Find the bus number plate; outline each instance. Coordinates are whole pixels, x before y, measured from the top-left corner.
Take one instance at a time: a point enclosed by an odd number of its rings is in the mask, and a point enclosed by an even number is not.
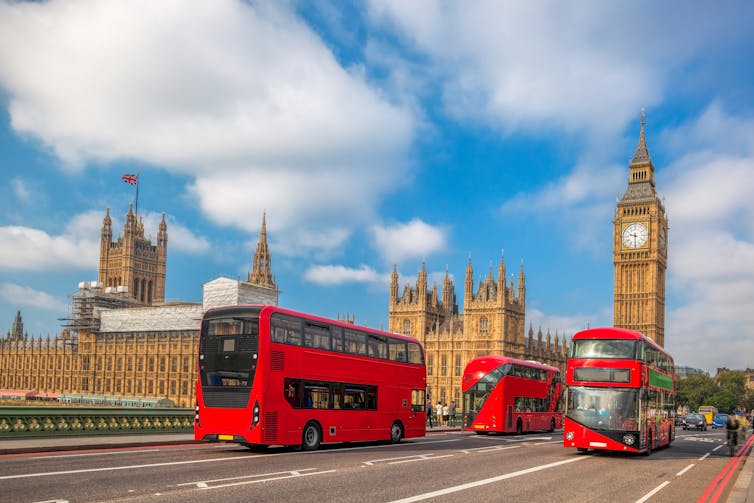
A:
[[[231,441],[234,439],[233,435],[227,435],[221,434],[217,436],[219,440],[227,441]]]

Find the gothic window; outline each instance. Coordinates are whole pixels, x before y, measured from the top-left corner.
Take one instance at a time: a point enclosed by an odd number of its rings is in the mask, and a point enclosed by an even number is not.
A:
[[[403,334],[406,335],[411,335],[411,321],[407,319],[403,321]]]
[[[152,281],[150,280],[147,285],[147,302],[151,304],[153,299],[152,285]]]
[[[456,354],[455,359],[455,370],[454,374],[457,376],[461,376],[461,356]]]
[[[442,376],[446,376],[447,374],[447,355],[442,354],[441,359],[441,366],[440,375]]]
[[[140,298],[141,302],[144,302],[145,300],[146,280],[142,279],[141,282],[140,288],[141,288],[140,294]]]
[[[427,375],[433,375],[433,355],[429,354],[431,355],[427,355]]]
[[[482,317],[479,322],[479,329],[481,334],[487,334],[489,330],[489,325],[488,321],[486,317]]]

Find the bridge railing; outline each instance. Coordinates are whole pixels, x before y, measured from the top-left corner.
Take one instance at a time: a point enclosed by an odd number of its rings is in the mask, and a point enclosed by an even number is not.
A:
[[[130,434],[189,432],[193,430],[194,409],[169,408],[161,409],[149,408],[89,407],[0,407],[0,439],[40,436],[113,434]]]

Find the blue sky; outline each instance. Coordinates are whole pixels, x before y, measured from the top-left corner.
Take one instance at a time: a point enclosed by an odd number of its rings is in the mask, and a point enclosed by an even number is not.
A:
[[[679,363],[708,369],[754,367],[754,64],[754,8],[750,2],[513,2],[493,1],[239,2],[230,0],[146,1],[79,0],[64,2],[0,2],[0,300],[0,329],[7,331],[18,308],[30,334],[57,334],[78,281],[96,279],[100,225],[108,206],[117,232],[135,194],[120,175],[141,171],[139,208],[148,234],[155,238],[161,212],[166,211],[169,235],[167,300],[201,301],[201,285],[219,276],[246,277],[265,210],[281,305],[327,316],[350,312],[361,323],[376,327],[387,325],[389,274],[396,263],[402,284],[414,281],[423,261],[439,287],[447,266],[460,294],[469,254],[478,280],[504,254],[509,273],[524,263],[527,280],[527,325],[569,335],[583,327],[612,324],[612,221],[616,200],[626,188],[628,163],[636,148],[642,107],[647,107],[646,132],[660,195],[665,198],[670,223],[665,344]]]

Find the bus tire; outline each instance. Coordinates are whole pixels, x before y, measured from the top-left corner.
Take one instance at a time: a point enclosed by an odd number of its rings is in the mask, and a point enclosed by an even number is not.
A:
[[[548,431],[549,432],[553,432],[555,429],[556,423],[554,418],[551,418],[550,427]]]
[[[319,448],[322,438],[321,429],[315,421],[310,421],[304,428],[302,436],[302,449],[306,451],[313,451]]]
[[[403,428],[401,422],[396,420],[392,425],[390,431],[390,443],[399,443],[403,437],[404,433]]]
[[[516,434],[520,435],[521,434],[523,433],[522,421],[520,418],[517,420],[516,429]]]

